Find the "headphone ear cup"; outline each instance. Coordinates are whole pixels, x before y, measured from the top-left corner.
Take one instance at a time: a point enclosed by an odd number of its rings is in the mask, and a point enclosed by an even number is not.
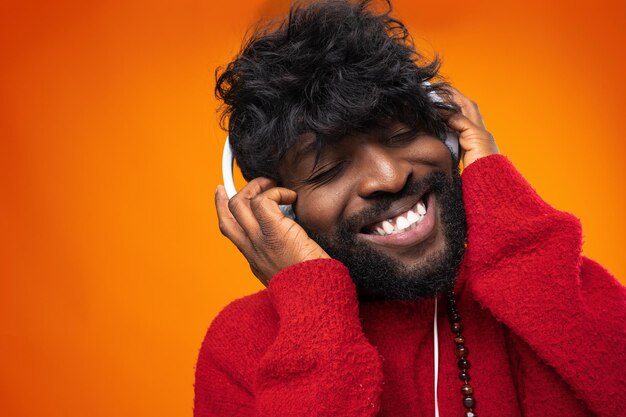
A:
[[[458,134],[450,129],[447,129],[446,137],[444,142],[450,150],[456,161],[459,161],[459,141]]]
[[[225,142],[222,159],[222,172],[224,185],[229,199],[233,197],[237,192],[234,183],[233,173],[234,157],[229,141],[229,137],[227,135]],[[294,211],[291,205],[280,205],[279,207],[285,216],[295,220],[296,216]]]
[[[443,138],[446,145],[450,150],[456,161],[459,161],[459,140],[457,132],[456,132],[449,128],[447,128],[446,136],[447,137]],[[429,97],[434,103],[443,103],[442,98],[433,91],[427,93]],[[421,85],[425,88],[429,87],[430,83],[428,81],[424,81]]]
[[[296,216],[294,211],[292,205],[279,205],[280,209],[286,217],[293,219],[291,220],[296,220]]]

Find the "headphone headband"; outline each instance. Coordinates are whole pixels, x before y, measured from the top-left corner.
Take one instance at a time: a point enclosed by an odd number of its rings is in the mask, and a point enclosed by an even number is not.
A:
[[[234,158],[231,147],[229,141],[229,136],[227,136],[225,142],[222,158],[222,170],[224,185],[227,195],[229,199],[233,197],[237,192],[234,183],[233,172]]]

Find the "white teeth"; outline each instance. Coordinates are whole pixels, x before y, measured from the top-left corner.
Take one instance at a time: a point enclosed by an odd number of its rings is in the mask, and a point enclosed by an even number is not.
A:
[[[426,208],[422,199],[416,205],[415,209],[409,210],[404,215],[400,215],[393,219],[389,219],[382,222],[371,232],[383,236],[384,236],[411,229],[422,221],[426,213]]]
[[[402,216],[399,216],[396,220],[396,226],[398,230],[402,230],[407,228],[410,224],[408,220]]]
[[[417,210],[418,214],[423,215],[426,213],[426,209],[425,205],[422,200],[420,200],[417,205]]]
[[[382,224],[385,234],[391,234],[394,230],[395,229],[393,225],[388,221],[384,221]]]
[[[420,219],[418,215],[414,212],[411,210],[409,210],[407,215],[407,219],[410,224],[412,224],[416,222]]]

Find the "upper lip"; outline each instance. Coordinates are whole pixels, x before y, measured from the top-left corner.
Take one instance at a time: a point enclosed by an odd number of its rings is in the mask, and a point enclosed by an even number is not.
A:
[[[394,202],[389,209],[379,215],[367,220],[367,222],[362,224],[358,231],[361,233],[371,231],[371,228],[378,223],[395,217],[414,208],[421,199],[427,194],[429,190],[425,190],[420,194],[406,197]]]

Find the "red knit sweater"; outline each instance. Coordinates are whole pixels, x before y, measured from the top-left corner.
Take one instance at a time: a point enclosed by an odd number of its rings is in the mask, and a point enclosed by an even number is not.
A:
[[[478,416],[626,416],[626,373],[625,290],[603,267],[581,256],[581,226],[574,216],[555,210],[542,201],[504,156],[495,155],[478,160],[465,170],[462,176],[468,226],[468,245],[457,283],[458,309],[463,321]],[[339,261],[326,259],[305,262],[284,269],[272,278],[269,289],[233,302],[223,310],[213,322],[202,345],[196,369],[194,417],[216,416],[434,416],[433,357],[433,300],[359,303],[347,269]],[[464,415],[452,333],[446,318],[444,302],[440,300],[438,333],[440,338],[439,407],[441,417]]]

